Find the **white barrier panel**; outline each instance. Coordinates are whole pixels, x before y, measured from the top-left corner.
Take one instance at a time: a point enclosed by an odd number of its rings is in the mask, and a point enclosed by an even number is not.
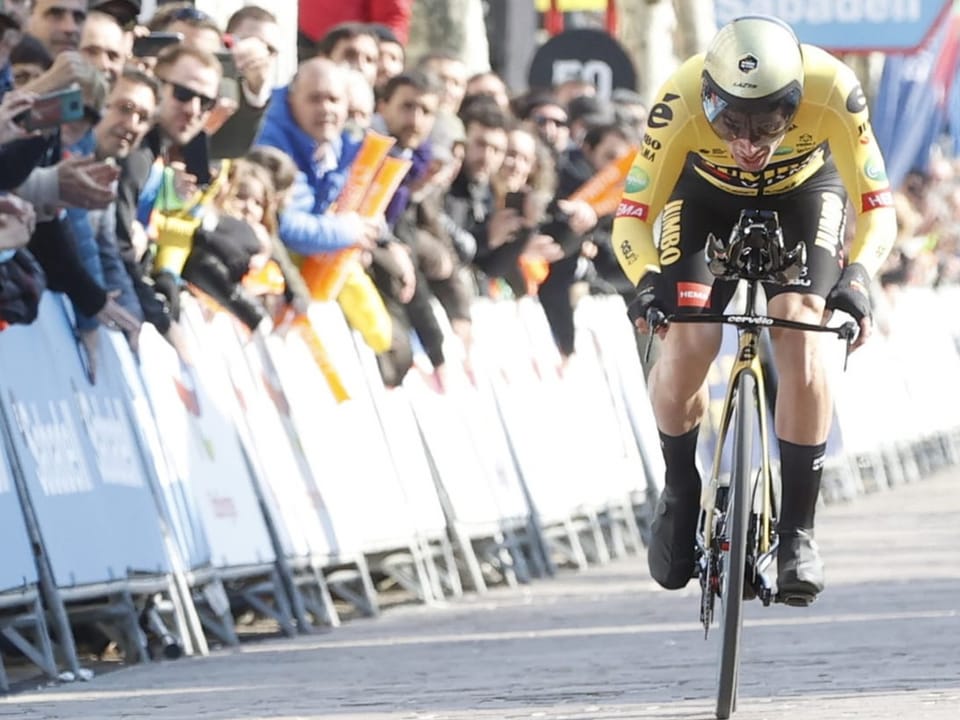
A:
[[[221,311],[206,323],[201,341],[211,354],[215,350],[221,353],[238,402],[237,424],[245,423],[248,428],[248,441],[257,458],[256,466],[277,517],[282,520],[278,528],[286,555],[300,557],[327,557],[330,552],[332,529],[327,511],[312,479],[304,474],[296,456],[300,449],[292,445],[279,413],[277,404],[268,396],[264,369],[255,343],[250,339],[240,339],[246,331],[238,327],[238,322],[228,313]],[[191,317],[195,324],[200,318]]]
[[[449,502],[455,521],[471,536],[486,535],[497,532],[508,519],[514,524],[525,521],[528,511],[518,486],[513,498],[498,476],[491,475],[491,466],[496,464],[496,458],[483,455],[481,434],[487,434],[485,445],[490,443],[489,433],[466,420],[469,410],[459,403],[467,400],[467,391],[444,393],[437,385],[432,375],[421,363],[408,372],[403,388],[407,393]]]
[[[416,535],[378,418],[364,380],[362,367],[354,349],[351,333],[337,305],[314,303],[308,313],[350,395],[350,399],[337,404],[307,345],[299,335],[291,331],[285,338],[271,337],[268,342],[271,356],[290,405],[290,415],[303,442],[304,453],[329,513],[333,528],[332,553],[354,554],[407,547]]]
[[[372,401],[375,405],[400,486],[407,503],[407,508],[414,526],[432,539],[446,534],[447,523],[437,491],[436,483],[407,390],[403,387],[388,389],[383,385],[375,354],[355,332],[354,346],[364,372]]]
[[[914,288],[907,292],[898,293],[893,299],[890,320],[890,350],[903,378],[911,402],[917,410],[915,420],[918,430],[925,436],[932,436],[944,430],[960,427],[960,363],[955,343],[943,323],[944,315],[956,315],[959,309],[956,305],[944,307],[942,296],[930,288]]]
[[[658,491],[662,488],[665,468],[660,447],[657,426],[648,395],[633,330],[626,318],[626,309],[619,295],[605,298],[590,298],[591,304],[604,308],[602,312],[592,313],[588,326],[596,338],[599,357],[614,385],[619,390],[636,446],[641,451],[648,475],[648,482]]]
[[[176,484],[167,484],[164,488],[170,507],[183,515],[181,521],[186,527],[199,522],[210,549],[210,559],[215,566],[224,567],[259,565],[274,562],[275,555],[230,414],[214,401],[214,396],[204,383],[215,377],[207,373],[202,384],[200,372],[183,366],[174,350],[151,326],[145,325],[140,338],[141,374]],[[195,358],[201,357],[202,350],[194,345],[192,351]]]
[[[636,480],[643,475],[635,452],[628,456],[621,440],[622,434],[598,360],[589,343],[579,342],[574,355],[561,370],[561,357],[552,336],[548,321],[539,304],[528,298],[518,302],[520,319],[530,340],[530,347],[542,382],[550,386],[550,397],[557,405],[556,440],[576,450],[563,479],[572,485],[570,495],[578,501],[572,509],[583,506],[599,508],[612,501],[621,502],[636,486]]]
[[[549,524],[564,521],[587,500],[588,493],[582,485],[593,481],[592,473],[585,473],[585,453],[573,430],[576,420],[564,400],[557,366],[543,365],[537,362],[531,339],[523,322],[521,304],[478,302],[473,309],[473,345],[471,355],[477,375],[487,377],[499,408],[506,433],[510,437],[521,476],[542,522]]]
[[[186,475],[181,476],[175,471],[170,450],[174,446],[162,438],[138,364],[122,335],[118,333],[103,333],[100,359],[101,373],[112,376],[124,384],[133,420],[143,442],[145,462],[152,463],[154,476],[157,480],[158,501],[162,504],[162,511],[185,563],[191,568],[207,567],[212,563],[206,531],[192,499],[192,491]]]
[[[0,551],[3,559],[0,563],[0,593],[10,590],[29,587],[37,583],[37,573],[20,504],[9,466],[6,451],[0,445]]]
[[[11,327],[0,336],[0,386],[12,428],[13,441],[58,586],[95,584],[128,577],[131,572],[164,574],[169,571],[156,505],[146,478],[125,409],[126,401],[118,378],[105,379],[91,387],[59,297],[50,292],[43,296],[38,319],[33,325]]]

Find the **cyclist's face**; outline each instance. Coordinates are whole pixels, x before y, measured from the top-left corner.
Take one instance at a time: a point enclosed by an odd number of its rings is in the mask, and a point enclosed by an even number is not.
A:
[[[736,139],[726,143],[729,151],[738,167],[743,170],[756,173],[762,171],[770,162],[774,153],[782,140],[782,136],[775,139],[769,144],[765,144],[746,139]]]
[[[770,161],[774,152],[780,144],[789,127],[787,119],[779,112],[755,115],[738,112],[728,108],[721,112],[710,124],[719,137],[725,141],[731,154],[741,169],[753,172],[761,171]]]

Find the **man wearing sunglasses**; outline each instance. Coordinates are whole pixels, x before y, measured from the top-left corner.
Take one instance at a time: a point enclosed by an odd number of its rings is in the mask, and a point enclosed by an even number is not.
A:
[[[178,172],[183,175],[181,163],[185,163],[184,150],[195,138],[199,138],[216,102],[221,76],[221,66],[215,55],[184,45],[177,45],[162,53],[157,60],[155,74],[161,85],[155,124],[138,148],[122,161],[117,203],[117,240],[128,271],[132,277],[147,321],[154,325],[179,350],[179,331],[171,312],[170,300],[176,301],[177,292],[175,277],[178,269],[173,267],[173,273],[155,273],[152,257],[142,252],[142,233],[146,218],[139,215],[138,207],[152,207],[158,194],[166,185],[156,181],[155,165],[158,158],[162,158],[167,166],[181,168]],[[206,169],[190,169],[195,174]]]
[[[882,157],[870,126],[866,99],[852,70],[820,48],[799,43],[791,28],[777,18],[747,15],[721,28],[706,52],[685,62],[659,93],[647,119],[647,129],[629,175],[615,221],[613,245],[623,269],[639,287],[633,315],[640,330],[646,330],[645,311],[653,305],[668,314],[722,313],[737,283],[714,279],[704,260],[707,235],[727,239],[742,209],[777,211],[787,250],[805,245],[807,274],[788,284],[765,284],[769,316],[807,323],[824,323],[834,309],[846,312],[860,323],[857,347],[871,332],[869,283],[891,249],[897,230],[893,200]],[[771,329],[778,384],[775,422],[782,472],[777,583],[780,595],[802,605],[811,602],[824,586],[823,568],[813,537],[814,519],[833,407],[819,334]],[[698,430],[709,401],[705,379],[722,340],[720,325],[677,324],[668,328],[648,381],[666,466],[665,486],[652,526],[648,560],[652,576],[667,589],[684,587],[693,574],[701,481],[694,462]],[[843,247],[848,194],[856,213],[856,233],[848,254]],[[653,241],[653,223],[663,213],[658,246]]]

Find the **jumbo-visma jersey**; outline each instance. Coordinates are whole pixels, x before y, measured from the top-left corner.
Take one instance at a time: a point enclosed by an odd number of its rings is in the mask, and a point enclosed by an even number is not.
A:
[[[805,77],[802,101],[795,118],[768,166],[758,174],[740,170],[700,109],[701,81],[704,55],[698,55],[685,62],[664,86],[649,113],[646,132],[627,179],[613,230],[613,247],[625,272],[635,284],[648,269],[657,270],[679,260],[678,248],[656,248],[653,239],[653,224],[668,199],[686,163],[701,177],[748,208],[752,197],[780,194],[801,185],[832,157],[856,211],[856,232],[849,261],[861,263],[872,277],[894,245],[896,225],[893,201],[882,157],[870,127],[866,100],[853,71],[819,47],[802,45]]]

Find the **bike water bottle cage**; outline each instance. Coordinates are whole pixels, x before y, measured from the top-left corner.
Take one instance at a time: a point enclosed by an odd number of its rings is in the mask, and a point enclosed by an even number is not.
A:
[[[705,248],[705,256],[710,272],[720,279],[733,280],[743,279],[753,281],[786,284],[794,283],[806,275],[806,246],[801,242],[788,251],[785,247],[777,211],[743,210],[727,241],[712,234],[708,236]]]

